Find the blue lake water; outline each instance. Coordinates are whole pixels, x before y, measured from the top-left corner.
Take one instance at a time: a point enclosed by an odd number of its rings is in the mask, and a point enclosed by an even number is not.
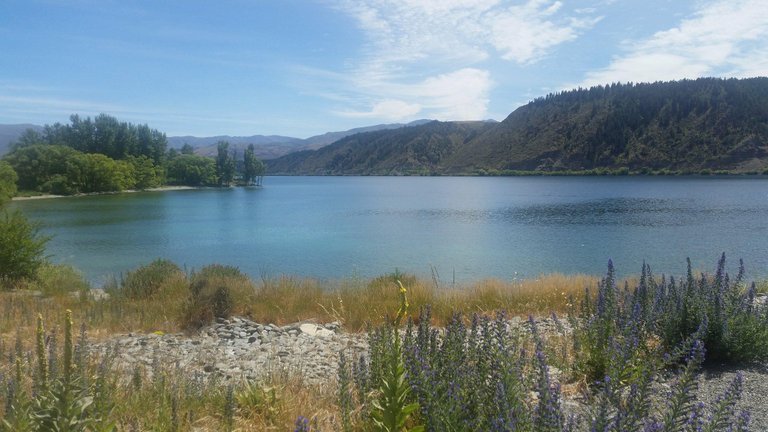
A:
[[[429,276],[434,268],[443,282],[465,282],[490,277],[505,279],[532,277],[551,272],[603,274],[610,258],[621,275],[638,273],[644,259],[657,274],[683,275],[686,257],[692,258],[695,267],[712,272],[720,252],[726,252],[732,272],[743,257],[750,277],[768,276],[768,178],[684,177],[524,177],[500,178],[466,177],[267,177],[262,188],[213,189],[138,193],[15,202],[14,206],[44,225],[43,232],[53,236],[47,248],[53,262],[72,264],[96,283],[162,256],[190,269],[213,263],[236,265],[252,276],[285,274],[323,278],[370,277],[398,270]]]

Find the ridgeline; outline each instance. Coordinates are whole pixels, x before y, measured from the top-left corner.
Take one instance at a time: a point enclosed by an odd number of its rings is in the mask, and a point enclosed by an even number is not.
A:
[[[762,173],[768,170],[768,77],[744,79],[722,79],[712,78],[643,84],[616,84],[562,92],[537,99],[517,109],[500,123],[478,122],[434,122],[412,127],[358,134],[347,137],[321,149],[294,153],[268,161],[269,174],[338,175],[473,175],[571,173]]]

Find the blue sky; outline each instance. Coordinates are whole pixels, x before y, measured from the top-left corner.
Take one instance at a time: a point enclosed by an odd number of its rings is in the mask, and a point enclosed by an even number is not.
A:
[[[71,113],[89,116],[106,113],[134,123],[145,123],[170,135],[196,136],[274,134],[302,137],[367,125],[431,118],[443,120],[503,119],[517,107],[538,96],[572,87],[619,82],[644,82],[709,76],[742,77],[768,76],[768,0],[580,0],[270,0],[3,0],[0,4],[0,124],[67,122]]]

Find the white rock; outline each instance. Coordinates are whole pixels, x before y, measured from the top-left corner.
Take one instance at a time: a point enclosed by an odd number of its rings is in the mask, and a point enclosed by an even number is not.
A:
[[[304,323],[299,326],[299,330],[302,332],[311,336],[314,336],[318,334],[319,330],[326,330],[324,329],[319,329],[317,325],[309,323]]]

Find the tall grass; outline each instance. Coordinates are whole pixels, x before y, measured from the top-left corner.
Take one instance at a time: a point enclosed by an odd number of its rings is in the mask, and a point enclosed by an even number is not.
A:
[[[694,274],[689,265],[686,276],[676,280],[654,277],[645,264],[638,278],[617,282],[610,267],[606,278],[554,275],[526,281],[487,280],[446,290],[435,279],[426,281],[397,272],[369,280],[322,281],[287,277],[252,280],[233,267],[213,265],[186,274],[170,262],[157,261],[127,274],[107,287],[109,298],[92,297],[89,284],[73,269],[59,266],[44,267],[38,278],[14,291],[0,293],[0,403],[4,430],[63,429],[55,425],[70,424],[70,430],[204,430],[420,430],[515,430],[520,431],[747,430],[748,416],[737,411],[742,382],[737,378],[709,410],[709,417],[695,398],[697,370],[707,357],[729,362],[768,358],[768,309],[753,300],[757,290],[743,281],[743,271],[733,279],[724,272],[724,257],[712,276]],[[88,355],[87,340],[107,338],[116,332],[192,330],[231,313],[278,324],[310,319],[341,322],[348,331],[369,328],[369,356],[361,358],[341,358],[338,382],[307,387],[300,376],[275,375],[265,381],[235,383],[199,378],[172,365],[159,364],[126,372],[113,366],[111,354]],[[592,411],[564,410],[561,398],[575,385],[587,393]],[[676,375],[664,405],[652,402],[651,385],[662,375]],[[521,326],[510,326],[510,316],[551,316],[545,330],[536,318]],[[422,313],[407,324],[403,321],[406,305]],[[556,317],[570,311],[572,332]],[[85,324],[82,336],[75,338],[72,322]],[[395,294],[399,281],[408,289],[408,298]]]

